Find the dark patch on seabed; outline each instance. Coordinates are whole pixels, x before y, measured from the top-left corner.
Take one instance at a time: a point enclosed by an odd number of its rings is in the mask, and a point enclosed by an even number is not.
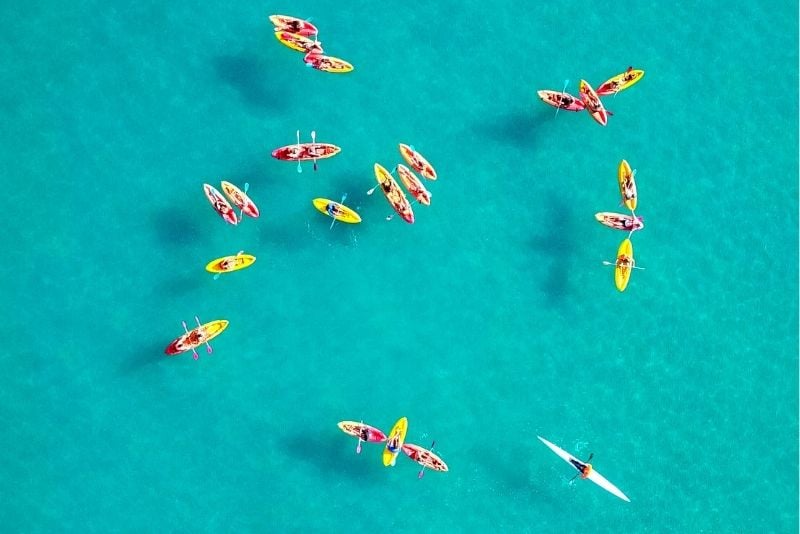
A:
[[[545,213],[544,219],[536,222],[536,226],[543,229],[540,234],[531,238],[531,247],[539,253],[534,260],[540,265],[545,261],[548,265],[547,270],[541,282],[541,288],[548,297],[557,300],[561,300],[569,293],[569,264],[575,248],[574,229],[574,215],[569,205],[559,199],[557,192],[553,191],[543,196],[548,199],[544,209]]]
[[[475,134],[493,141],[505,144],[509,144],[519,148],[529,149],[535,146],[538,137],[538,133],[543,117],[529,109],[514,109],[502,111],[493,115],[490,121],[482,120],[474,124],[472,129]]]
[[[321,474],[327,478],[339,479],[343,476],[348,477],[361,484],[377,482],[377,471],[375,461],[375,449],[381,444],[369,443],[362,443],[363,450],[361,456],[355,453],[357,442],[355,438],[351,438],[337,430],[324,435],[303,433],[297,433],[284,439],[284,445],[281,449],[284,453],[292,457],[292,462],[301,461],[312,465],[318,468]],[[319,453],[324,450],[324,454]]]
[[[188,245],[200,239],[201,235],[198,229],[200,227],[192,217],[193,213],[177,205],[172,207],[162,209],[155,212],[151,215],[151,220],[158,238],[163,243],[167,245]],[[213,210],[213,208],[209,205],[208,209]]]
[[[241,52],[237,54],[219,56],[213,59],[214,70],[219,80],[237,90],[245,103],[252,107],[263,110],[275,111],[281,107],[282,100],[285,99],[283,92],[287,86],[284,80],[275,77],[283,75],[280,69],[270,69],[262,58],[254,54],[246,52]]]

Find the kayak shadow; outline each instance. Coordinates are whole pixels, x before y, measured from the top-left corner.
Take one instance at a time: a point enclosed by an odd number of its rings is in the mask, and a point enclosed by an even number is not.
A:
[[[191,213],[186,209],[176,205],[175,207],[165,208],[155,212],[151,218],[157,237],[162,243],[173,246],[174,245],[185,246],[193,243],[200,239],[201,235],[198,229],[200,226],[193,218]]]
[[[326,435],[311,435],[304,433],[284,437],[282,450],[295,462],[303,462],[315,467],[327,478],[338,479],[346,477],[356,482],[360,485],[377,482],[377,472],[375,460],[375,454],[370,455],[371,450],[380,444],[362,443],[363,450],[360,455],[355,453],[356,443],[355,439],[349,440],[343,435],[338,435],[332,432]]]
[[[537,222],[536,227],[545,229],[540,235],[531,237],[530,246],[537,252],[536,259],[536,264],[540,266],[546,265],[546,271],[541,282],[541,289],[550,299],[560,300],[564,299],[570,291],[568,266],[575,249],[574,232],[574,214],[568,203],[564,203],[554,191],[544,196],[549,199],[544,211],[545,215],[543,220]],[[552,228],[557,224],[557,232]]]
[[[223,55],[213,58],[213,65],[217,78],[237,91],[244,102],[254,108],[272,111],[278,109],[282,95],[279,88],[287,86],[274,78],[274,74],[280,70],[270,69],[262,58],[254,54],[246,52],[242,52],[237,54]]]
[[[166,358],[164,351],[166,344],[158,341],[153,341],[135,348],[134,352],[130,354],[128,358],[124,359],[120,364],[119,370],[120,374],[127,375],[138,373],[153,367],[162,361]]]
[[[503,144],[510,144],[520,148],[530,149],[536,142],[538,129],[542,122],[541,118],[533,113],[528,109],[513,109],[495,114],[491,121],[481,121],[473,125],[475,135]]]

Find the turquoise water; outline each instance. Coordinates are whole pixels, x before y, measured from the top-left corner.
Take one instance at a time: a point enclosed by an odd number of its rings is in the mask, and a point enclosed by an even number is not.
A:
[[[2,8],[0,165],[10,213],[4,224],[0,291],[5,312],[0,390],[0,526],[10,532],[397,530],[410,532],[481,531],[580,532],[796,532],[798,517],[798,312],[797,7],[723,2],[641,3],[418,2],[192,3],[135,2],[7,3]],[[416,208],[416,224],[384,220],[390,206],[372,188],[372,163],[397,164],[397,142],[412,143],[438,168],[431,208]],[[632,236],[638,265],[625,294],[616,292],[608,266],[623,235],[593,222],[596,211],[619,211],[615,166],[624,157],[636,168],[644,230]],[[335,423],[362,419],[387,431],[402,414],[410,419],[408,441],[436,447],[451,471],[418,479],[416,465],[402,457],[391,471],[381,466],[379,445],[365,445],[361,456]],[[539,88],[575,90],[581,77],[596,85],[631,64],[647,70],[642,82],[605,103],[615,114],[603,129],[586,115],[553,111],[534,96]],[[354,73],[338,76],[314,71],[273,38],[266,17],[271,12],[313,17],[327,52],[354,63]],[[223,179],[248,184],[263,216],[229,227],[209,208],[200,186]],[[210,356],[166,358],[162,350],[194,316],[231,320]],[[342,147],[341,155],[303,171],[268,157],[272,148],[293,142],[296,129]],[[536,440],[537,433],[586,458],[633,499],[627,505],[589,482],[569,484],[571,469]],[[356,227],[334,226],[311,207],[310,199],[344,195],[365,221]],[[210,260],[242,249],[259,257],[253,268],[214,280],[202,268]]]

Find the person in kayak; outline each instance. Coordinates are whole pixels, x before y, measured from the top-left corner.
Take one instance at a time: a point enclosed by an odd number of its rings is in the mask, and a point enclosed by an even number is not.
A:
[[[236,256],[232,258],[227,258],[220,262],[219,266],[221,270],[227,271],[232,268],[236,266],[237,260],[236,258],[245,252],[242,250],[237,252]]]
[[[589,463],[593,457],[593,453],[590,453],[586,463],[584,463],[574,459],[571,459],[570,462],[579,472],[573,479],[579,475],[584,479],[588,477],[592,470],[592,465]]]
[[[369,430],[364,426],[362,426],[360,430],[360,439],[365,442],[369,442]]]
[[[635,74],[633,74],[633,67],[629,66],[625,73],[623,77],[623,82],[626,82],[634,79],[635,78]]]
[[[387,449],[391,452],[396,452],[398,448],[399,442],[399,437],[396,433],[388,440],[387,445]]]
[[[328,203],[327,207],[326,208],[327,213],[332,217],[336,217],[341,214],[340,213],[339,206],[334,203]],[[365,430],[367,429],[362,429],[362,433],[367,431]]]

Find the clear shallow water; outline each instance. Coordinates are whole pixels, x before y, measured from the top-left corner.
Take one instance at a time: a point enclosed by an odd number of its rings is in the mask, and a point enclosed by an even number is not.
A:
[[[797,19],[795,10],[701,3],[664,7],[628,2],[529,6],[525,3],[329,3],[216,5],[84,2],[68,8],[55,4],[3,6],[1,170],[11,209],[3,234],[8,254],[0,279],[6,318],[0,403],[3,499],[0,520],[10,531],[197,531],[394,528],[406,531],[794,531],[797,523]],[[412,142],[438,168],[432,208],[417,208],[415,225],[383,221],[390,209],[381,197],[368,195],[374,162],[398,163],[397,142]],[[341,419],[363,419],[386,430],[401,415],[409,416],[409,440],[427,446],[433,438],[451,473],[417,480],[415,465],[403,460],[391,471],[379,464],[380,446],[367,446],[360,457],[334,424]],[[636,168],[644,228],[633,240],[640,270],[622,295],[601,260],[612,259],[622,236],[593,222],[594,212],[619,209],[614,173],[623,156]],[[632,64],[647,70],[643,82],[606,103],[615,114],[603,129],[583,114],[554,113],[534,96],[538,88],[575,90],[581,77],[597,84]],[[305,68],[300,55],[277,44],[265,19],[272,11],[313,17],[327,51],[356,65],[352,75],[328,75]],[[225,225],[202,198],[201,183],[248,182],[263,215],[234,228]],[[195,314],[232,321],[210,357],[167,359],[163,348]],[[595,452],[594,465],[634,500],[627,505],[590,484],[569,485],[570,469],[535,440],[537,433],[582,456]],[[296,128],[343,147],[342,154],[302,173],[268,156],[272,148],[292,142]],[[337,198],[345,192],[365,223],[333,228],[309,204],[316,195]],[[207,260],[242,249],[259,256],[255,267],[215,281],[202,270]]]

